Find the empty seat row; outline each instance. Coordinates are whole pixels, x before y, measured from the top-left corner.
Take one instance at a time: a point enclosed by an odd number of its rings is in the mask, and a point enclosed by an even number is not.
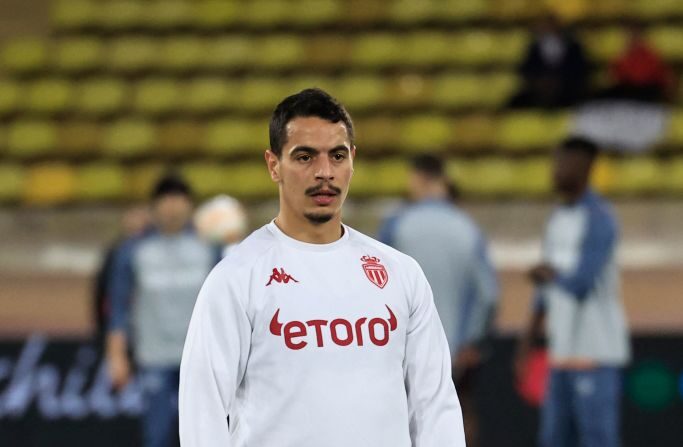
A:
[[[21,112],[52,113],[74,112],[78,114],[99,116],[127,112],[135,112],[145,115],[153,115],[173,113],[188,115],[226,111],[247,112],[270,112],[276,103],[286,96],[307,87],[321,87],[340,97],[351,111],[360,112],[381,107],[385,109],[424,106],[453,109],[473,107],[488,108],[502,105],[517,87],[517,78],[512,74],[496,73],[480,75],[466,72],[455,72],[432,76],[414,74],[390,76],[370,75],[353,75],[336,78],[322,76],[281,78],[265,77],[232,78],[215,76],[194,78],[183,82],[173,78],[148,77],[132,83],[116,77],[98,77],[77,81],[60,78],[45,78],[25,82],[0,79],[0,116]]]
[[[683,15],[683,7],[678,0],[605,0],[600,2],[547,0],[317,0],[259,0],[255,1],[235,0],[62,0],[55,3],[52,14],[52,21],[59,30],[90,29],[116,31],[131,29],[161,30],[183,28],[192,28],[200,30],[233,27],[269,28],[274,26],[297,27],[323,27],[333,24],[356,25],[388,24],[455,23],[471,20],[499,20],[526,19],[540,16],[550,7],[559,15],[569,19],[596,18],[619,18],[627,16],[655,18],[666,18]]]
[[[130,166],[109,162],[100,162],[76,165],[60,162],[50,162],[28,165],[0,164],[0,202],[17,202],[32,205],[53,205],[76,202],[87,203],[145,199],[155,181],[169,166],[159,163],[143,163]],[[551,161],[549,157],[536,157],[517,159],[487,157],[479,158],[453,158],[448,161],[448,173],[456,181],[466,196],[485,198],[542,197],[551,194]],[[643,156],[621,159],[600,158],[592,183],[603,193],[628,196],[666,193],[679,196],[683,194],[683,157],[664,161]],[[276,196],[276,190],[263,163],[251,161],[234,162],[196,161],[173,166],[187,178],[199,198],[225,193],[245,199],[252,199]],[[356,161],[350,196],[355,197],[401,195],[407,191],[407,161],[402,158],[391,158],[380,161],[366,161],[361,158]]]

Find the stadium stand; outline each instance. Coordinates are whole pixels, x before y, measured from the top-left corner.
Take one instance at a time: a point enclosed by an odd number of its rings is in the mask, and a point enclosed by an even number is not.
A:
[[[626,18],[646,18],[647,38],[680,73],[683,57],[683,3],[675,0],[608,0],[587,8],[584,1],[492,0],[251,1],[229,0],[54,0],[49,36],[16,36],[0,41],[0,201],[35,205],[139,199],[154,173],[170,165],[186,170],[197,183],[200,196],[224,191],[246,199],[273,195],[274,189],[261,173],[261,151],[267,147],[267,116],[281,97],[312,85],[327,89],[346,103],[356,121],[360,155],[353,193],[360,197],[403,193],[403,156],[425,149],[445,153],[466,194],[486,198],[547,196],[547,151],[571,130],[571,113],[536,110],[507,111],[503,106],[519,85],[515,70],[528,42],[531,21],[551,8],[565,20],[572,21],[596,66],[595,82],[605,81],[608,62],[621,52],[627,37]],[[596,181],[603,191],[617,195],[681,194],[683,167],[683,111],[673,108],[666,136],[656,150],[639,157],[613,157],[603,162]],[[682,84],[675,106],[683,100]]]

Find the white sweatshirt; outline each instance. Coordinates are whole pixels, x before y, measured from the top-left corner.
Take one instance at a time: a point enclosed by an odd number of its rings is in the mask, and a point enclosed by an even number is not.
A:
[[[344,236],[331,244],[307,244],[284,235],[273,222],[254,232],[214,268],[202,287],[192,317],[181,363],[179,407],[181,444],[185,447],[465,447],[461,410],[451,378],[451,363],[445,335],[434,306],[431,289],[415,260],[344,225]]]

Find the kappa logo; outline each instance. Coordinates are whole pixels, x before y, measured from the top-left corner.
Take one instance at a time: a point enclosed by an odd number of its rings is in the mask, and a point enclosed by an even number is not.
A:
[[[361,258],[363,264],[362,266],[367,278],[374,284],[382,290],[388,282],[389,278],[388,274],[384,266],[380,262],[378,258],[366,255]]]
[[[278,283],[283,283],[287,284],[291,281],[298,283],[299,281],[292,276],[286,273],[283,268],[278,269],[273,267],[272,273],[266,286],[269,286],[274,281]]]

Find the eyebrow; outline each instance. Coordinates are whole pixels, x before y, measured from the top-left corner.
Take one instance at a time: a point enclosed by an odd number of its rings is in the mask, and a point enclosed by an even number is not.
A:
[[[321,151],[317,149],[307,146],[297,146],[290,150],[289,155],[294,155],[300,153],[306,153],[312,155],[320,153]],[[350,153],[351,149],[347,146],[342,144],[328,150],[327,152],[334,152],[342,150]]]

